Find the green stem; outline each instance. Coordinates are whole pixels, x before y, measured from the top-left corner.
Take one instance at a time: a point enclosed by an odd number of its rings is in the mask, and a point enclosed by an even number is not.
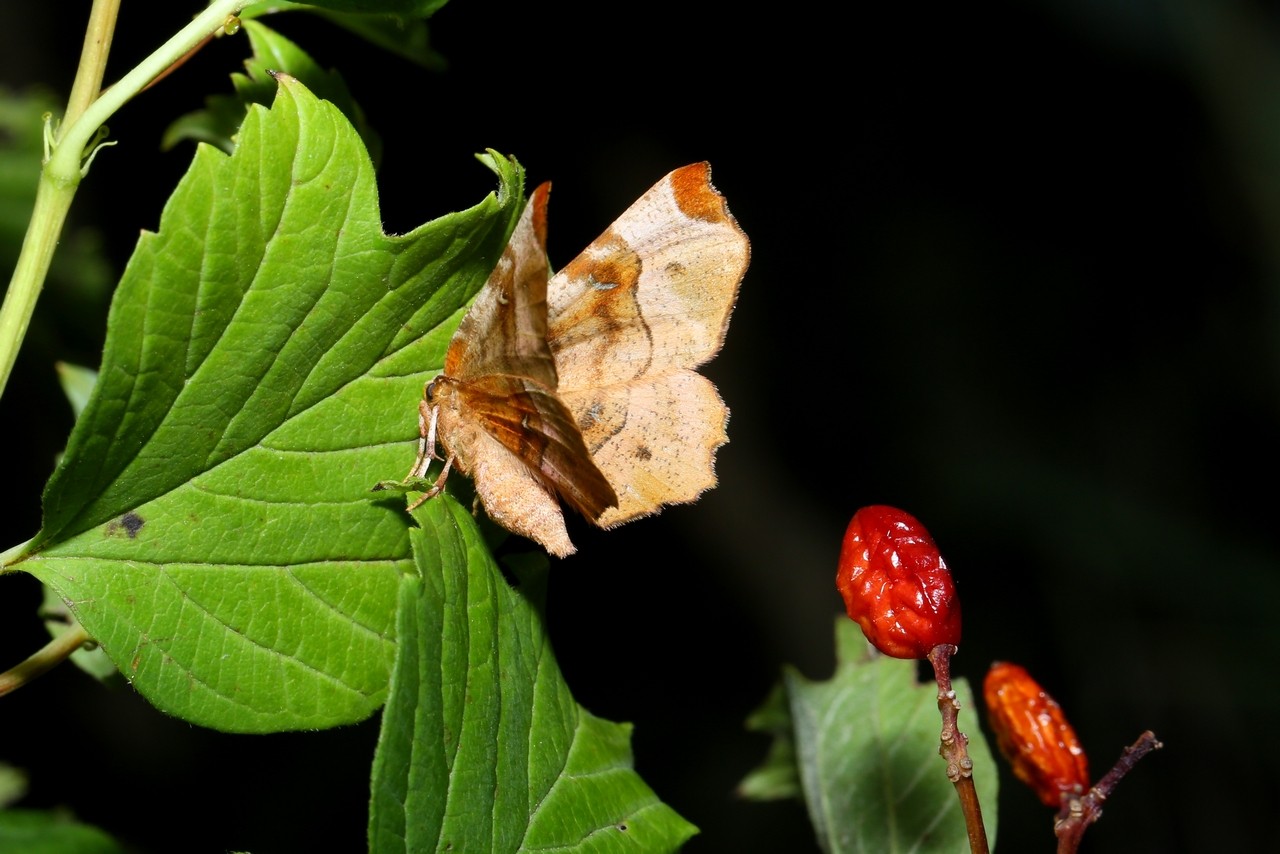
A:
[[[64,125],[72,126],[97,97],[100,91],[121,0],[95,0],[92,8],[78,69],[63,120]]]
[[[83,163],[100,127],[124,104],[209,35],[218,31],[229,17],[247,5],[248,0],[215,0],[190,23],[101,95],[94,97],[101,80],[118,0],[95,0],[80,66],[57,142],[42,171],[31,221],[0,314],[0,395],[6,386],[44,282],[72,200],[85,168]]]
[[[19,347],[24,338],[42,286],[47,274],[75,190],[75,186],[60,186],[42,177],[39,183],[33,212],[3,305],[0,309],[0,395],[14,366]]]
[[[250,0],[215,0],[191,22],[135,67],[119,81],[101,93],[70,128],[63,128],[59,145],[46,167],[46,174],[53,173],[54,180],[79,181],[81,156],[100,126],[124,104],[211,34],[217,32],[229,17],[245,6]]]

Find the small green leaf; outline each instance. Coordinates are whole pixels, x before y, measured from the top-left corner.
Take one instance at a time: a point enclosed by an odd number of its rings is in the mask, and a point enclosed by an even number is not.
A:
[[[556,665],[539,613],[545,582],[546,560],[517,573],[520,584],[513,590],[492,559],[470,514],[450,495],[441,495],[414,511],[420,528],[410,532],[419,576],[407,575],[401,581],[397,659],[374,765],[369,830],[371,852],[478,851],[659,852],[676,850],[696,830],[660,801],[632,769],[629,726],[596,719],[575,703]]]
[[[4,762],[0,762],[0,810],[24,798],[28,788],[27,777],[21,770]]]
[[[785,685],[780,681],[771,692],[769,698],[745,721],[748,730],[770,734],[774,736],[769,752],[761,766],[748,774],[738,786],[738,794],[747,799],[763,801],[802,797],[802,792],[791,725],[791,717]]]
[[[0,851],[27,854],[126,854],[126,849],[104,832],[92,826],[80,823],[58,812],[24,810],[0,810]]]
[[[65,362],[56,362],[55,367],[61,387],[75,415],[77,419],[86,406],[97,380],[97,372],[89,368]]]
[[[380,481],[372,487],[372,491],[383,491],[402,495],[411,492],[425,493],[434,487],[436,479],[419,477],[414,476],[401,479],[393,479]]]
[[[799,780],[820,847],[831,854],[968,851],[967,837],[960,803],[938,751],[941,724],[935,683],[921,684],[916,679],[917,662],[883,657],[866,642],[854,622],[841,618],[837,624],[837,669],[831,680],[815,682],[788,668],[783,677],[785,708],[774,693],[752,720],[755,729],[774,733],[776,742],[768,760],[744,780],[740,792],[761,799],[788,796],[786,780]],[[952,682],[961,705],[960,727],[969,737],[968,747],[989,841],[994,847],[996,824],[997,767],[979,727],[972,692],[963,679]],[[785,767],[789,755],[796,767]]]
[[[249,38],[254,55],[244,62],[247,74],[231,74],[236,96],[218,95],[207,97],[205,109],[182,116],[169,126],[162,138],[162,148],[168,150],[184,140],[203,141],[231,154],[235,144],[235,139],[250,104],[268,105],[275,96],[277,85],[272,73],[284,73],[299,81],[316,96],[326,99],[336,105],[358,131],[375,165],[380,161],[381,142],[377,134],[368,124],[362,110],[355,101],[339,73],[321,68],[313,59],[293,42],[258,22],[245,20],[242,28]]]
[[[240,14],[242,20],[294,9],[306,11],[322,17],[392,54],[427,69],[440,70],[445,64],[441,56],[430,47],[428,26],[425,20],[445,4],[448,0],[426,0],[414,3],[375,3],[358,0],[354,2],[310,3],[298,3],[269,0],[246,7]]]
[[[143,235],[115,294],[99,380],[44,495],[44,527],[12,566],[31,572],[55,590],[119,669],[155,706],[191,721],[225,730],[264,731],[331,726],[364,718],[383,703],[394,653],[394,616],[399,578],[410,566],[408,523],[401,501],[370,501],[369,484],[409,469],[417,447],[417,405],[425,380],[438,371],[463,305],[483,283],[501,251],[521,206],[521,172],[514,163],[492,155],[501,190],[468,211],[445,216],[398,238],[382,234],[372,167],[356,133],[335,108],[284,77],[273,108],[252,107],[232,157],[203,145],[162,214],[159,233]]]

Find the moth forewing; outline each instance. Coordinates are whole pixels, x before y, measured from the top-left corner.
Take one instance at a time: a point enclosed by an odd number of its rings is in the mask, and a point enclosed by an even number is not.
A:
[[[492,519],[508,529],[537,541],[553,553],[561,556],[573,553],[557,496],[593,520],[617,502],[612,486],[592,461],[572,414],[556,396],[557,374],[547,339],[546,292],[549,267],[545,252],[545,214],[549,184],[535,189],[501,258],[452,337],[442,374],[430,383],[420,415],[420,432],[424,435],[414,473],[421,477],[435,454],[435,439],[445,450],[445,466],[433,489],[417,503],[438,493],[451,466],[472,477],[478,498]]]
[[[554,392],[528,379],[505,375],[494,375],[459,385],[460,404],[466,407],[466,420],[479,425],[505,449],[522,461],[549,492],[557,493],[574,509],[593,520],[617,502],[613,488],[592,461],[574,416]]]

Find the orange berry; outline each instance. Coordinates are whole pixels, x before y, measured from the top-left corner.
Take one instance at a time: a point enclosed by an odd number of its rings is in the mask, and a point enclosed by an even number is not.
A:
[[[1022,666],[997,661],[989,670],[984,681],[984,697],[990,725],[996,736],[999,749],[1010,763],[1016,776],[1033,789],[1047,806],[1060,807],[1064,796],[1081,794],[1090,786],[1087,757],[1058,703],[1044,691]]]

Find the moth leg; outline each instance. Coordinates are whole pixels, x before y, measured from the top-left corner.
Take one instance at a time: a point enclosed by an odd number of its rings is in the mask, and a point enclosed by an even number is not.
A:
[[[419,429],[420,435],[418,455],[413,466],[405,479],[425,477],[431,461],[440,459],[436,453],[436,434],[438,407],[429,405],[425,399],[419,402]]]
[[[432,487],[415,501],[407,507],[407,511],[412,511],[424,503],[440,494],[443,490],[449,473],[454,461],[454,456],[450,455],[446,460],[443,468]]]

